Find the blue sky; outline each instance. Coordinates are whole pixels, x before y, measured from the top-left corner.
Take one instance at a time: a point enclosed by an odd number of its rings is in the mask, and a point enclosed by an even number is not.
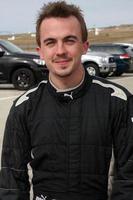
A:
[[[97,27],[101,27],[117,25],[124,24],[133,24],[133,0],[66,0],[66,2],[73,3],[79,6],[83,11],[86,23],[88,28]],[[15,33],[34,32],[35,30],[35,24],[37,15],[39,10],[43,4],[48,2],[51,0],[1,0],[0,5],[0,34],[3,33]]]

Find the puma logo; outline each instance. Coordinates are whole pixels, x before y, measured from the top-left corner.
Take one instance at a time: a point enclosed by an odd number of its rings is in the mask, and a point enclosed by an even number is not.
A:
[[[36,199],[34,200],[47,200],[47,196],[40,195],[42,196],[40,197],[36,196]],[[53,200],[57,200],[55,199],[50,199]]]
[[[73,98],[72,93],[73,95],[72,91],[71,94],[64,93],[64,97],[67,96],[71,98],[72,100]]]
[[[46,200],[47,198],[47,196],[44,197],[42,194],[41,197],[36,197],[36,200]]]

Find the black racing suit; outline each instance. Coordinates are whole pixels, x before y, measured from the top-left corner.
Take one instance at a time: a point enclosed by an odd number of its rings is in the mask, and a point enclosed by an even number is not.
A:
[[[15,101],[10,111],[7,121],[4,136],[2,154],[2,167],[0,175],[0,200],[29,200],[29,191],[30,187],[27,170],[27,164],[30,163],[33,171],[33,179],[32,179],[34,195],[34,200],[108,200],[108,175],[113,146],[115,161],[115,171],[112,195],[111,200],[133,200],[133,97],[127,90],[122,87],[103,79],[96,77],[90,77],[86,72],[84,82],[77,88],[67,92],[57,92],[48,80],[47,84],[43,81],[36,87],[28,91]]]

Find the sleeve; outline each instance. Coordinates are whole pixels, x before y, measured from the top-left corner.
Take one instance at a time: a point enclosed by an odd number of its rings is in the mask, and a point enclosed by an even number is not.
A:
[[[27,165],[30,161],[31,157],[30,150],[30,145],[27,127],[26,126],[26,120],[21,117],[17,116],[17,112],[16,114],[15,111],[14,107],[12,107],[8,116],[5,129],[3,141],[2,152],[1,164],[0,179],[0,200],[29,200],[29,196],[30,186],[29,182],[28,169]]]
[[[124,108],[120,111],[119,116],[115,125],[115,129],[113,137],[114,143],[114,150],[115,164],[114,177],[112,189],[111,200],[133,200],[133,96],[131,96],[128,101],[128,102]]]

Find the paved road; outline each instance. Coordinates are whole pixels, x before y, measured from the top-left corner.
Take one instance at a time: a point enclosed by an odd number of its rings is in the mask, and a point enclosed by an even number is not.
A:
[[[125,87],[126,88],[133,94],[133,73],[129,73],[131,74],[125,74],[120,77],[112,77],[108,78],[109,80],[117,83]]]

